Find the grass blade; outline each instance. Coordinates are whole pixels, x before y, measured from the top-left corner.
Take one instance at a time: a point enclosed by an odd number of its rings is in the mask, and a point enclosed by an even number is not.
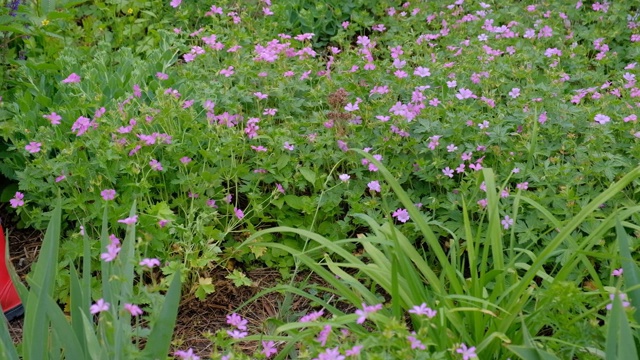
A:
[[[156,360],[157,359],[165,359],[169,351],[171,344],[171,339],[174,331],[180,299],[181,289],[181,284],[180,273],[179,271],[174,274],[157,321],[153,326],[142,355],[144,359]]]
[[[626,288],[635,288],[627,292],[631,303],[636,309],[640,309],[640,283],[640,270],[638,267],[631,254],[629,246],[629,238],[619,219],[616,220],[616,230],[622,266],[623,267],[624,281]],[[635,311],[634,315],[636,322],[640,323],[640,311]]]
[[[49,325],[46,319],[47,307],[45,299],[53,297],[53,286],[55,282],[57,271],[59,241],[60,237],[61,217],[61,200],[57,199],[53,213],[43,240],[40,253],[47,255],[39,258],[34,267],[32,278],[28,278],[28,282],[32,288],[25,305],[25,316],[23,328],[25,358],[35,360],[44,358],[46,347],[41,345],[48,343],[49,335]]]

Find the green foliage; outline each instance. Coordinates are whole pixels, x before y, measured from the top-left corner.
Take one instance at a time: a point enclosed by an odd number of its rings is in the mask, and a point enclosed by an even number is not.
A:
[[[500,210],[493,173],[490,169],[483,169],[483,175],[489,200],[483,216],[489,217],[488,224],[473,224],[463,203],[465,238],[453,237],[448,254],[434,235],[433,225],[413,204],[394,176],[378,161],[365,152],[355,150],[378,167],[380,172],[407,210],[411,218],[438,261],[428,262],[389,220],[380,226],[371,217],[360,215],[370,227],[370,234],[353,239],[346,239],[335,242],[305,230],[281,227],[259,231],[247,240],[243,246],[249,245],[264,234],[282,232],[295,233],[318,246],[309,246],[309,250],[300,251],[276,242],[260,242],[262,246],[277,248],[291,253],[296,259],[330,284],[334,295],[354,306],[378,303],[380,295],[389,294],[392,307],[385,314],[400,319],[401,313],[425,302],[442,314],[435,325],[438,334],[448,330],[449,337],[428,338],[438,352],[456,348],[459,343],[476,344],[478,354],[490,354],[495,358],[505,358],[513,352],[525,359],[558,357],[552,353],[537,347],[526,328],[534,328],[536,333],[549,324],[538,319],[558,306],[578,318],[595,315],[594,311],[583,307],[566,308],[566,301],[573,305],[579,303],[575,300],[588,295],[575,287],[572,294],[563,290],[555,296],[539,296],[545,292],[534,291],[539,285],[533,280],[542,279],[542,289],[561,286],[567,278],[580,271],[577,263],[587,260],[583,253],[596,244],[593,236],[580,241],[570,236],[603,203],[620,192],[640,176],[640,167],[635,169],[589,203],[576,216],[565,220],[550,219],[559,229],[558,234],[550,240],[546,249],[534,257],[519,249],[511,252],[504,248],[504,239],[509,235],[500,226],[497,214]],[[622,348],[633,343],[625,313],[614,304],[606,348],[609,354],[610,343]],[[553,339],[566,342],[556,351],[590,353],[592,348],[603,348],[597,337],[589,338],[589,345],[571,344],[572,338],[562,339],[557,336],[572,334],[558,331]],[[610,232],[617,222],[623,221],[640,208],[636,206],[627,209],[620,209],[599,224],[595,232],[600,236],[603,231]],[[572,244],[574,251],[566,256],[564,268],[550,271],[544,267],[563,242]],[[357,243],[365,250],[361,258],[344,250],[343,243]],[[346,316],[342,311],[332,306],[324,306],[337,317]],[[320,251],[327,254],[321,262],[314,261],[313,253]],[[304,295],[317,303],[323,302],[314,296]],[[515,204],[526,197],[518,192]],[[286,332],[288,326],[282,326],[275,332]],[[504,345],[520,344],[508,347],[511,351],[506,353]],[[567,323],[558,323],[559,327],[570,325],[572,320]],[[561,296],[571,296],[562,304]],[[374,286],[365,286],[366,281],[372,281]],[[546,321],[561,321],[560,316]],[[414,323],[416,331],[422,328]]]
[[[606,335],[601,324],[610,322],[601,310],[609,294],[625,291],[636,309],[640,304],[635,270],[638,227],[639,180],[633,177],[640,153],[637,107],[638,9],[631,2],[591,3],[548,2],[532,5],[512,1],[447,4],[437,1],[396,3],[388,1],[218,1],[212,6],[199,1],[123,0],[76,1],[45,0],[25,3],[11,16],[5,0],[0,11],[0,171],[4,176],[0,201],[10,201],[20,226],[47,227],[52,198],[63,195],[61,232],[68,235],[60,246],[56,298],[70,304],[80,288],[100,286],[86,276],[78,286],[73,265],[88,257],[84,238],[76,231],[81,224],[95,224],[106,206],[105,225],[126,217],[132,200],[137,203],[137,246],[122,249],[162,260],[164,275],[184,274],[185,290],[201,300],[216,290],[206,272],[223,265],[236,286],[250,286],[244,268],[264,265],[277,268],[287,279],[303,265],[332,280],[336,297],[356,306],[388,296],[393,300],[380,314],[390,320],[426,300],[440,309],[437,327],[451,338],[435,337],[429,346],[435,357],[457,356],[458,343],[476,344],[479,353],[510,355],[505,345],[536,356],[602,358]],[[622,264],[627,284],[611,285],[610,272]],[[616,309],[614,331],[626,337],[624,317]],[[314,296],[312,300],[343,316],[329,299]],[[404,340],[389,344],[389,356],[399,356]],[[118,276],[129,279],[134,273],[129,263]],[[640,318],[637,311],[628,324],[634,330]],[[86,325],[76,313],[75,332]],[[88,129],[79,132],[81,118],[89,119]],[[114,200],[101,195],[104,190],[115,190]],[[348,326],[357,337],[363,333],[359,326]],[[368,156],[344,150],[365,148]],[[117,289],[101,288],[105,299]],[[297,335],[310,337],[316,332],[303,330]],[[296,232],[261,231],[273,227]],[[618,219],[623,230],[611,233]],[[81,81],[65,81],[74,73]],[[636,238],[620,237],[631,230]]]
[[[22,284],[13,270],[12,277],[25,307],[25,316],[22,343],[17,348],[8,333],[6,321],[2,316],[0,330],[0,353],[4,359],[45,359],[65,357],[79,359],[117,359],[132,358],[159,359],[167,357],[176,319],[181,291],[180,274],[175,274],[157,315],[148,307],[150,325],[144,325],[136,318],[132,327],[132,315],[125,309],[125,305],[140,297],[139,290],[134,291],[134,267],[136,255],[135,248],[135,225],[129,225],[118,259],[112,263],[103,262],[100,274],[103,296],[100,300],[112,305],[99,313],[96,318],[89,312],[93,290],[90,281],[94,275],[91,266],[92,259],[89,239],[85,236],[81,276],[74,265],[70,266],[71,291],[70,314],[65,313],[53,299],[58,258],[57,250],[60,243],[61,215],[61,201],[58,199],[42,244],[40,258],[34,265],[34,269],[27,279],[29,289]],[[102,244],[110,242],[107,233],[108,216],[104,211]],[[140,345],[142,339],[147,341],[143,349]],[[134,204],[130,214],[134,216],[136,209]],[[139,283],[138,287],[144,290],[144,285]]]

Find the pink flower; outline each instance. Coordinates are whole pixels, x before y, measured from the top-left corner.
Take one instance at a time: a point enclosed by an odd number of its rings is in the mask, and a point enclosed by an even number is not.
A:
[[[166,80],[170,77],[166,74],[161,72],[157,72],[156,75],[156,77],[160,80]]]
[[[622,306],[625,308],[630,306],[630,302],[628,300],[627,294],[621,292],[618,296],[622,303]],[[613,306],[613,302],[615,299],[616,295],[617,294],[609,294],[609,297],[612,302],[611,304],[606,305],[606,309],[608,310],[612,310]]]
[[[10,199],[10,204],[12,208],[17,208],[24,205],[24,199],[23,201],[24,195],[24,194],[20,192],[16,192],[14,196],[14,198]]]
[[[620,269],[614,269],[612,272],[612,276],[618,277],[622,276],[623,272],[623,268],[618,268]]]
[[[128,303],[125,303],[124,306],[125,310],[127,310],[131,315],[132,316],[137,316],[143,314],[143,310],[139,307],[136,305]]]
[[[350,175],[346,174],[340,174],[339,177],[340,180],[344,182],[346,182],[350,179]]]
[[[354,357],[360,355],[361,351],[363,348],[363,346],[361,345],[358,345],[354,346],[350,349],[345,351],[345,355],[348,356]]]
[[[263,350],[260,352],[265,355],[266,358],[270,358],[270,357],[278,352],[277,347],[276,349],[274,341],[262,341]]]
[[[187,164],[191,162],[193,160],[190,158],[185,156],[180,159],[180,162],[183,164]]]
[[[514,221],[515,220],[511,219],[507,214],[501,222],[502,225],[505,230],[509,229],[509,227],[513,225]]]
[[[241,209],[235,208],[234,209],[235,216],[239,219],[243,219],[245,215],[243,211]]]
[[[540,124],[544,124],[547,120],[547,111],[543,112],[539,115],[539,119],[538,120]]]
[[[66,79],[62,80],[62,83],[78,83],[81,81],[81,77],[78,75],[74,73],[71,73]]]
[[[324,347],[325,346],[332,329],[332,325],[325,325],[321,331],[316,339],[320,344],[320,345]]]
[[[92,314],[96,314],[104,311],[108,311],[110,307],[110,304],[104,301],[104,299],[100,299],[90,307],[90,313]]]
[[[29,144],[25,146],[25,150],[26,150],[30,153],[36,153],[40,152],[42,143],[36,142],[30,142]]]
[[[71,130],[73,131],[71,132],[76,134],[76,136],[80,136],[84,134],[89,128],[92,124],[91,120],[88,118],[81,116],[73,123]]]
[[[150,167],[154,170],[158,171],[162,171],[163,169],[162,164],[158,161],[156,159],[152,159],[149,163]]]
[[[478,357],[477,356],[475,352],[477,348],[473,347],[469,348],[463,342],[460,347],[456,349],[456,352],[462,355],[463,356],[463,360],[467,360]]]
[[[200,360],[200,357],[194,354],[194,352],[192,348],[190,348],[186,351],[180,350],[175,351],[173,354],[174,356],[179,358],[183,360]]]
[[[356,323],[360,324],[364,323],[368,316],[369,315],[374,313],[382,309],[382,304],[372,305],[373,306],[368,306],[364,303],[362,304],[363,308],[362,310],[357,310],[356,309],[355,314],[359,316],[356,322]]]
[[[106,201],[112,200],[115,198],[116,192],[114,189],[104,189],[106,190],[102,190],[101,193],[102,198]]]
[[[507,94],[513,98],[516,98],[520,96],[520,89],[518,88],[512,88],[512,90]]]
[[[602,125],[605,124],[610,121],[610,117],[607,116],[602,114],[598,114],[594,116],[594,121]]]
[[[324,310],[319,310],[319,311],[308,313],[310,314],[305,315],[299,319],[299,322],[304,323],[308,322],[312,322],[316,320],[321,317],[324,313]]]
[[[410,221],[410,217],[407,210],[402,208],[398,208],[392,215],[392,217],[397,218],[399,222],[406,223],[409,219]]]
[[[436,316],[437,312],[437,311],[433,310],[428,307],[427,307],[426,303],[422,303],[422,304],[418,306],[415,306],[408,312],[417,315],[424,315],[428,317],[428,318],[432,318]]]
[[[247,320],[242,318],[242,317],[235,313],[231,314],[226,316],[226,323],[235,327],[240,330],[246,330],[247,328],[246,326],[248,322]]]
[[[170,6],[173,6],[171,7],[176,8],[181,4],[182,0],[173,0],[170,2]]]
[[[378,181],[372,181],[367,184],[367,185],[370,191],[375,192],[381,192],[381,187]]]
[[[139,265],[145,267],[152,268],[156,266],[160,266],[160,260],[156,258],[143,258],[139,263]]]
[[[138,219],[138,215],[134,215],[133,217],[125,218],[126,219],[121,219],[116,222],[121,223],[128,225],[131,225],[136,223]]]
[[[47,115],[43,115],[44,118],[50,121],[52,125],[58,125],[62,122],[60,120],[62,119],[60,115],[59,116],[56,112],[52,112],[52,113]]]
[[[169,220],[163,219],[162,219],[158,221],[158,225],[160,228],[164,228],[169,222]]]
[[[460,87],[458,95],[457,93],[456,96],[459,100],[462,100],[474,97],[473,92],[470,90],[465,88],[461,88]]]
[[[419,340],[414,336],[416,334],[413,331],[412,336],[407,336],[407,340],[408,339],[410,343],[411,349],[416,349],[425,350],[426,348],[426,346]]]
[[[429,68],[421,67],[417,67],[414,71],[413,75],[421,77],[427,77],[431,75],[430,70]]]
[[[227,334],[231,337],[235,339],[241,339],[247,336],[248,334],[248,332],[244,332],[239,330],[232,330],[234,331],[227,330]]]
[[[61,175],[57,177],[56,176],[55,182],[57,183],[62,181],[66,179],[66,175],[63,174]]]

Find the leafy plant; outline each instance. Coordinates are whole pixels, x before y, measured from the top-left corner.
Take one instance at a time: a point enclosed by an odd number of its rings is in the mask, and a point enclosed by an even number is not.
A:
[[[91,247],[88,237],[84,236],[84,252],[81,272],[70,264],[71,284],[70,314],[65,313],[54,300],[55,282],[58,266],[58,249],[60,242],[61,216],[61,201],[57,200],[42,245],[40,259],[33,265],[34,270],[27,280],[29,288],[24,286],[14,271],[12,277],[25,307],[25,315],[22,344],[16,348],[8,332],[6,321],[2,316],[0,328],[1,353],[3,359],[44,359],[64,357],[79,359],[117,359],[134,358],[156,359],[165,358],[168,353],[178,308],[181,286],[179,273],[175,274],[158,312],[150,314],[150,327],[146,327],[137,319],[142,312],[138,306],[131,303],[135,297],[134,285],[135,241],[135,225],[129,225],[118,258],[114,261],[102,263],[99,279],[102,283],[102,298],[90,307],[92,295],[92,280],[95,276],[92,267]],[[108,237],[108,218],[106,208],[103,218],[101,242],[105,247],[113,242]],[[136,216],[135,203],[131,209],[130,216]],[[142,350],[141,341],[146,338],[146,344]],[[137,318],[132,327],[132,315]]]
[[[488,222],[472,223],[466,205],[462,202],[462,214],[465,236],[459,239],[451,231],[450,249],[443,248],[441,239],[435,236],[433,229],[438,224],[428,220],[415,205],[391,173],[378,161],[369,154],[356,150],[361,155],[377,167],[396,195],[423,236],[424,244],[435,257],[435,261],[428,261],[392,222],[388,221],[381,225],[367,215],[357,215],[368,223],[371,234],[356,238],[333,241],[303,229],[280,227],[260,231],[248,238],[242,246],[257,244],[289,252],[303,265],[324,279],[331,287],[330,291],[344,301],[358,308],[361,304],[377,304],[382,294],[390,295],[390,308],[385,309],[384,315],[401,319],[402,312],[425,302],[441,314],[435,326],[439,332],[448,331],[451,336],[429,339],[438,350],[453,349],[457,343],[475,344],[478,353],[507,358],[509,354],[502,345],[525,343],[529,348],[515,346],[512,351],[518,354],[549,354],[532,346],[532,340],[525,329],[534,326],[537,334],[541,326],[535,319],[548,308],[549,303],[538,298],[536,279],[541,279],[543,286],[550,286],[567,280],[579,270],[578,263],[590,264],[585,255],[596,244],[599,237],[640,209],[637,205],[617,210],[600,222],[590,237],[581,240],[570,235],[597,210],[600,205],[618,193],[640,176],[640,167],[633,170],[589,203],[574,217],[560,221],[541,206],[519,192],[514,197],[513,217],[517,220],[518,205],[522,200],[535,205],[558,230],[545,249],[536,256],[526,249],[505,248],[504,241],[509,236],[501,228],[499,213],[500,209],[493,172],[489,169],[483,169],[483,177],[486,184],[488,203],[482,217],[488,217]],[[295,233],[306,240],[308,247],[300,250],[275,242],[260,242],[261,236],[279,232]],[[572,251],[565,256],[564,266],[556,270],[548,270],[549,261],[563,243],[569,243]],[[300,293],[339,317],[346,315],[342,311],[314,295]],[[613,309],[609,330],[617,328],[626,317],[620,309]],[[343,244],[358,243],[364,251],[361,257],[344,250]],[[312,255],[318,252],[326,253],[322,262],[317,262]],[[610,332],[607,342],[616,341],[617,336]],[[594,315],[595,308],[577,316]],[[601,284],[596,273],[590,272],[596,283]],[[367,286],[362,282],[370,280],[376,286]],[[422,329],[420,323],[414,323],[415,331]],[[275,333],[285,331],[289,327],[281,326]],[[628,337],[615,344],[628,343]],[[576,349],[587,354],[588,348]]]

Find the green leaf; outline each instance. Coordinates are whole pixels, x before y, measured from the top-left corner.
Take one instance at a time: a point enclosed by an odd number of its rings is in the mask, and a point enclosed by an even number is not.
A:
[[[294,209],[299,210],[303,209],[304,205],[303,199],[301,197],[293,195],[285,195],[284,197],[284,201],[285,201],[287,205]]]
[[[45,357],[46,349],[42,344],[48,342],[49,337],[47,311],[47,299],[52,297],[53,289],[57,273],[58,253],[60,235],[61,219],[61,201],[58,197],[55,208],[52,212],[52,216],[43,240],[40,253],[48,256],[40,256],[34,267],[32,278],[28,279],[31,289],[25,305],[25,317],[23,330],[25,358],[30,359],[41,359]]]
[[[625,284],[626,288],[632,288],[634,289],[627,292],[631,303],[636,309],[640,309],[640,270],[631,254],[629,247],[629,238],[619,219],[616,220],[616,231],[623,270]],[[640,323],[640,311],[635,311],[634,315],[636,322]]]
[[[548,352],[541,349],[535,344],[523,319],[522,322],[522,329],[524,344],[522,345],[508,345],[507,348],[514,353],[524,360],[559,360],[556,356]]]
[[[315,185],[316,177],[316,175],[314,171],[308,168],[304,167],[303,167],[299,169],[300,172],[307,181],[313,185]]]
[[[171,340],[174,331],[180,298],[181,288],[180,272],[178,270],[173,276],[169,289],[165,297],[165,301],[159,314],[159,318],[153,326],[142,354],[144,359],[154,360],[166,358],[171,344]]]
[[[620,294],[618,292],[613,300],[612,308],[609,315],[608,328],[605,349],[606,359],[634,360],[638,360],[638,354],[626,313],[623,307]]]
[[[281,170],[289,164],[290,160],[290,156],[289,156],[285,154],[285,155],[280,156],[277,163],[276,164],[276,168],[279,170]]]

